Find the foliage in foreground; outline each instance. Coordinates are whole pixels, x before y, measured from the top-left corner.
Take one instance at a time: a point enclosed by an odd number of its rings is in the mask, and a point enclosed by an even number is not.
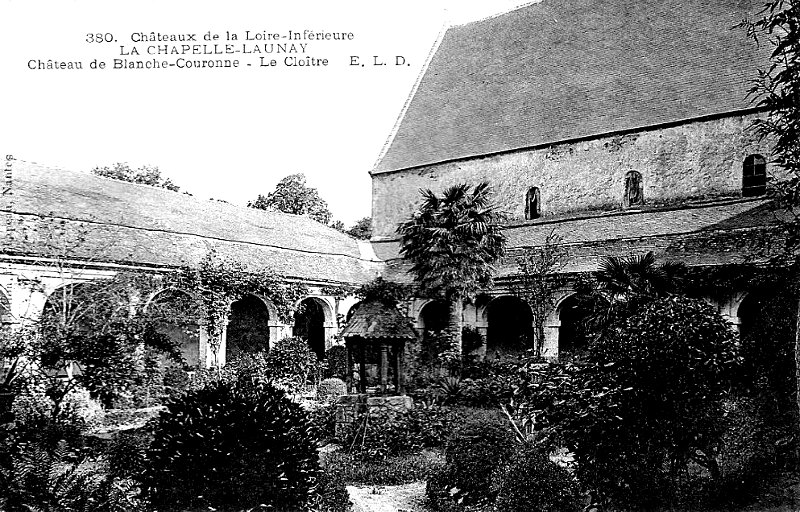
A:
[[[429,501],[435,510],[449,510],[454,505],[488,505],[492,503],[498,491],[493,484],[493,474],[514,453],[515,443],[514,436],[508,426],[499,422],[481,421],[473,421],[465,424],[454,433],[447,442],[445,452],[446,464],[428,480],[426,491]]]
[[[501,511],[530,512],[565,512],[582,510],[584,499],[579,489],[577,480],[564,468],[551,461],[547,453],[537,446],[522,446],[506,465],[502,466],[493,477],[498,490],[494,510]]]
[[[391,485],[400,485],[425,480],[442,466],[442,460],[435,452],[424,450],[415,452],[389,456],[379,460],[364,459],[355,454],[336,452],[329,454],[326,458],[324,463],[326,472],[336,474],[340,477],[349,485],[370,485],[374,486]]]
[[[196,391],[187,392],[181,399],[172,402],[154,425],[154,439],[148,451],[148,467],[142,477],[144,493],[159,510],[183,510],[190,507],[245,508],[262,504],[283,507],[288,503],[296,504],[299,510],[313,501],[319,473],[319,464],[314,437],[306,415],[299,405],[288,399],[281,390],[264,383],[218,381]]]
[[[715,482],[720,475],[716,457],[725,428],[723,403],[739,361],[735,337],[729,326],[712,307],[703,301],[674,296],[648,302],[637,312],[619,323],[590,348],[587,365],[572,368],[572,376],[557,385],[542,387],[534,381],[530,382],[531,392],[545,406],[544,421],[553,426],[554,436],[575,452],[578,463],[577,475],[585,486],[596,490],[619,505],[641,508],[674,500],[680,481],[685,480],[692,465],[704,468]]]

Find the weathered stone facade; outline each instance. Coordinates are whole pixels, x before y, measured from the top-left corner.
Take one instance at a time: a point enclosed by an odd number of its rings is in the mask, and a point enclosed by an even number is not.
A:
[[[616,134],[579,141],[568,141],[544,147],[514,151],[396,171],[372,174],[374,240],[396,238],[396,225],[411,215],[420,202],[419,188],[430,189],[438,192],[455,183],[476,183],[486,179],[492,184],[497,205],[514,220],[525,220],[525,195],[531,186],[541,190],[541,220],[578,212],[620,210],[624,208],[625,176],[630,170],[642,173],[644,204],[648,206],[676,204],[689,200],[741,197],[743,160],[750,154],[769,155],[769,147],[757,141],[754,133],[748,129],[757,113],[736,113],[718,118],[684,122],[671,126],[650,128],[630,133]]]

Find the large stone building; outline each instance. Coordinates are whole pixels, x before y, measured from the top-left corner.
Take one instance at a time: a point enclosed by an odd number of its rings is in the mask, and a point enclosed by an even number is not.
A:
[[[486,290],[490,298],[465,306],[464,320],[488,335],[489,348],[523,332],[530,315],[529,309],[511,294],[510,286],[517,271],[513,256],[544,244],[549,233],[559,234],[571,257],[562,272],[575,275],[596,270],[603,257],[654,253],[661,260],[682,261],[694,267],[735,264],[761,257],[775,219],[764,197],[768,177],[779,172],[767,163],[771,149],[748,128],[760,114],[747,99],[750,82],[767,63],[766,49],[756,47],[736,25],[762,8],[758,1],[544,0],[492,18],[447,29],[433,53],[372,172],[374,233],[373,244],[393,279],[405,279],[407,269],[398,258],[397,224],[408,217],[420,202],[419,188],[439,191],[455,183],[476,183],[486,179],[493,185],[495,202],[512,219],[505,230],[511,254],[498,270],[495,290]],[[569,286],[562,291],[546,323],[546,354],[554,356],[573,340],[576,306]],[[737,325],[740,306],[748,290],[739,290],[724,299],[714,298],[721,312]],[[420,328],[425,325],[427,307],[438,308],[434,301],[416,300],[410,314]]]
[[[464,307],[464,321],[486,335],[491,350],[511,338],[522,338],[531,327],[531,310],[510,291],[518,273],[513,256],[541,245],[555,232],[570,254],[563,272],[573,277],[596,270],[603,257],[653,253],[662,260],[681,261],[696,267],[765,262],[764,250],[775,237],[775,215],[764,196],[768,179],[779,171],[768,164],[770,149],[747,128],[761,113],[746,99],[750,81],[767,61],[766,50],[755,47],[736,24],[760,8],[756,0],[544,0],[499,16],[447,29],[436,46],[372,172],[374,239],[361,243],[304,217],[236,207],[163,190],[15,161],[5,201],[0,276],[7,321],[13,321],[40,314],[51,292],[66,284],[109,276],[125,267],[158,274],[197,264],[211,249],[254,268],[269,267],[285,278],[310,286],[304,317],[291,325],[280,322],[270,302],[254,296],[230,311],[233,323],[239,310],[259,313],[270,342],[294,331],[307,335],[318,352],[329,346],[355,299],[325,295],[330,286],[363,284],[380,274],[397,282],[411,279],[398,255],[397,224],[413,212],[420,200],[419,188],[439,190],[456,183],[490,180],[497,204],[510,216],[505,230],[511,254],[497,268],[496,286]],[[576,307],[571,286],[565,286],[546,322],[546,355],[555,357],[575,340]],[[405,310],[417,330],[441,328],[446,311],[436,300],[414,299]],[[54,222],[66,240],[86,240],[69,252],[69,274],[55,270],[51,235]],[[738,324],[749,289],[738,289],[712,299],[733,324]],[[185,342],[188,361],[210,363],[207,338]],[[142,297],[134,307],[144,307],[156,297]]]

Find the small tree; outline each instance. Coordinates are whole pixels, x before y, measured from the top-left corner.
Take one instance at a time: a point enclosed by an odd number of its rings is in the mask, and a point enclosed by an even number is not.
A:
[[[254,200],[247,203],[249,207],[261,209],[273,209],[292,214],[308,216],[327,226],[331,220],[332,215],[325,200],[320,197],[317,189],[306,186],[306,178],[304,174],[299,173],[290,175],[282,179],[276,186],[275,190],[266,196],[260,195]]]
[[[493,264],[504,254],[505,240],[499,222],[501,217],[490,202],[490,185],[484,181],[473,188],[466,184],[455,185],[447,189],[439,196],[429,190],[422,191],[423,202],[411,218],[398,227],[398,233],[402,236],[400,252],[412,265],[411,270],[422,290],[429,295],[443,297],[448,301],[450,312],[447,332],[454,346],[461,347],[463,300],[472,296],[481,288],[491,286]]]
[[[748,34],[758,45],[764,38],[772,49],[769,68],[760,69],[749,92],[752,102],[767,111],[767,117],[756,119],[752,126],[760,140],[769,142],[772,146],[771,161],[785,171],[787,178],[771,184],[771,191],[784,211],[789,214],[782,222],[787,235],[787,243],[777,263],[789,266],[794,277],[796,287],[800,287],[800,262],[797,257],[800,246],[800,4],[795,0],[772,0],[764,3],[764,8],[755,19],[743,21],[741,25],[747,29]],[[800,303],[798,303],[795,334],[796,400],[798,410],[800,410]]]
[[[366,217],[359,220],[345,232],[354,238],[362,240],[369,240],[372,235],[372,217]]]
[[[577,455],[579,479],[586,484],[625,505],[641,506],[649,500],[669,499],[691,461],[707,468],[714,479],[720,476],[715,456],[724,430],[723,402],[738,363],[737,340],[728,323],[708,304],[700,300],[672,296],[651,301],[633,315],[621,321],[610,334],[591,347],[588,364],[579,370],[571,397],[553,405],[562,419],[560,427],[564,440]]]
[[[159,168],[156,166],[145,165],[134,170],[126,163],[116,163],[112,167],[96,167],[91,171],[96,175],[113,179],[162,188],[176,192],[180,190],[180,187],[176,185],[168,178],[162,177]]]
[[[516,259],[519,273],[519,285],[514,288],[514,292],[528,304],[531,309],[533,317],[536,355],[540,358],[543,352],[545,336],[544,326],[547,315],[555,305],[555,295],[558,290],[563,287],[566,281],[565,277],[559,273],[566,265],[569,258],[568,250],[561,244],[563,238],[552,230],[546,238],[543,246],[528,250]]]

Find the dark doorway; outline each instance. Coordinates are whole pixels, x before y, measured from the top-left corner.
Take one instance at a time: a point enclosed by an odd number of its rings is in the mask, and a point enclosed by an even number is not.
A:
[[[309,346],[316,354],[319,359],[324,358],[325,354],[325,315],[323,307],[316,298],[307,298],[302,301],[299,309],[295,316],[295,322],[293,332],[293,336],[304,338],[308,342]]]
[[[178,349],[186,365],[193,367],[201,365],[201,356],[199,347],[200,329],[195,303],[191,296],[181,290],[169,289],[158,293],[149,304],[147,310],[148,316],[156,320],[159,332],[167,336]]]
[[[248,295],[233,303],[231,307],[227,329],[226,344],[228,361],[234,361],[242,355],[269,351],[269,313],[267,307],[261,299],[252,295]]]
[[[592,309],[586,298],[575,295],[573,295],[563,301],[560,307],[559,320],[560,318],[559,338],[558,342],[559,358],[579,355],[587,349],[591,338],[588,321],[592,313]]]
[[[495,355],[496,356],[519,355],[527,349],[533,347],[533,339],[532,314],[528,305],[518,297],[504,296],[492,300],[487,307],[487,319],[488,323],[487,340],[487,356]]]

